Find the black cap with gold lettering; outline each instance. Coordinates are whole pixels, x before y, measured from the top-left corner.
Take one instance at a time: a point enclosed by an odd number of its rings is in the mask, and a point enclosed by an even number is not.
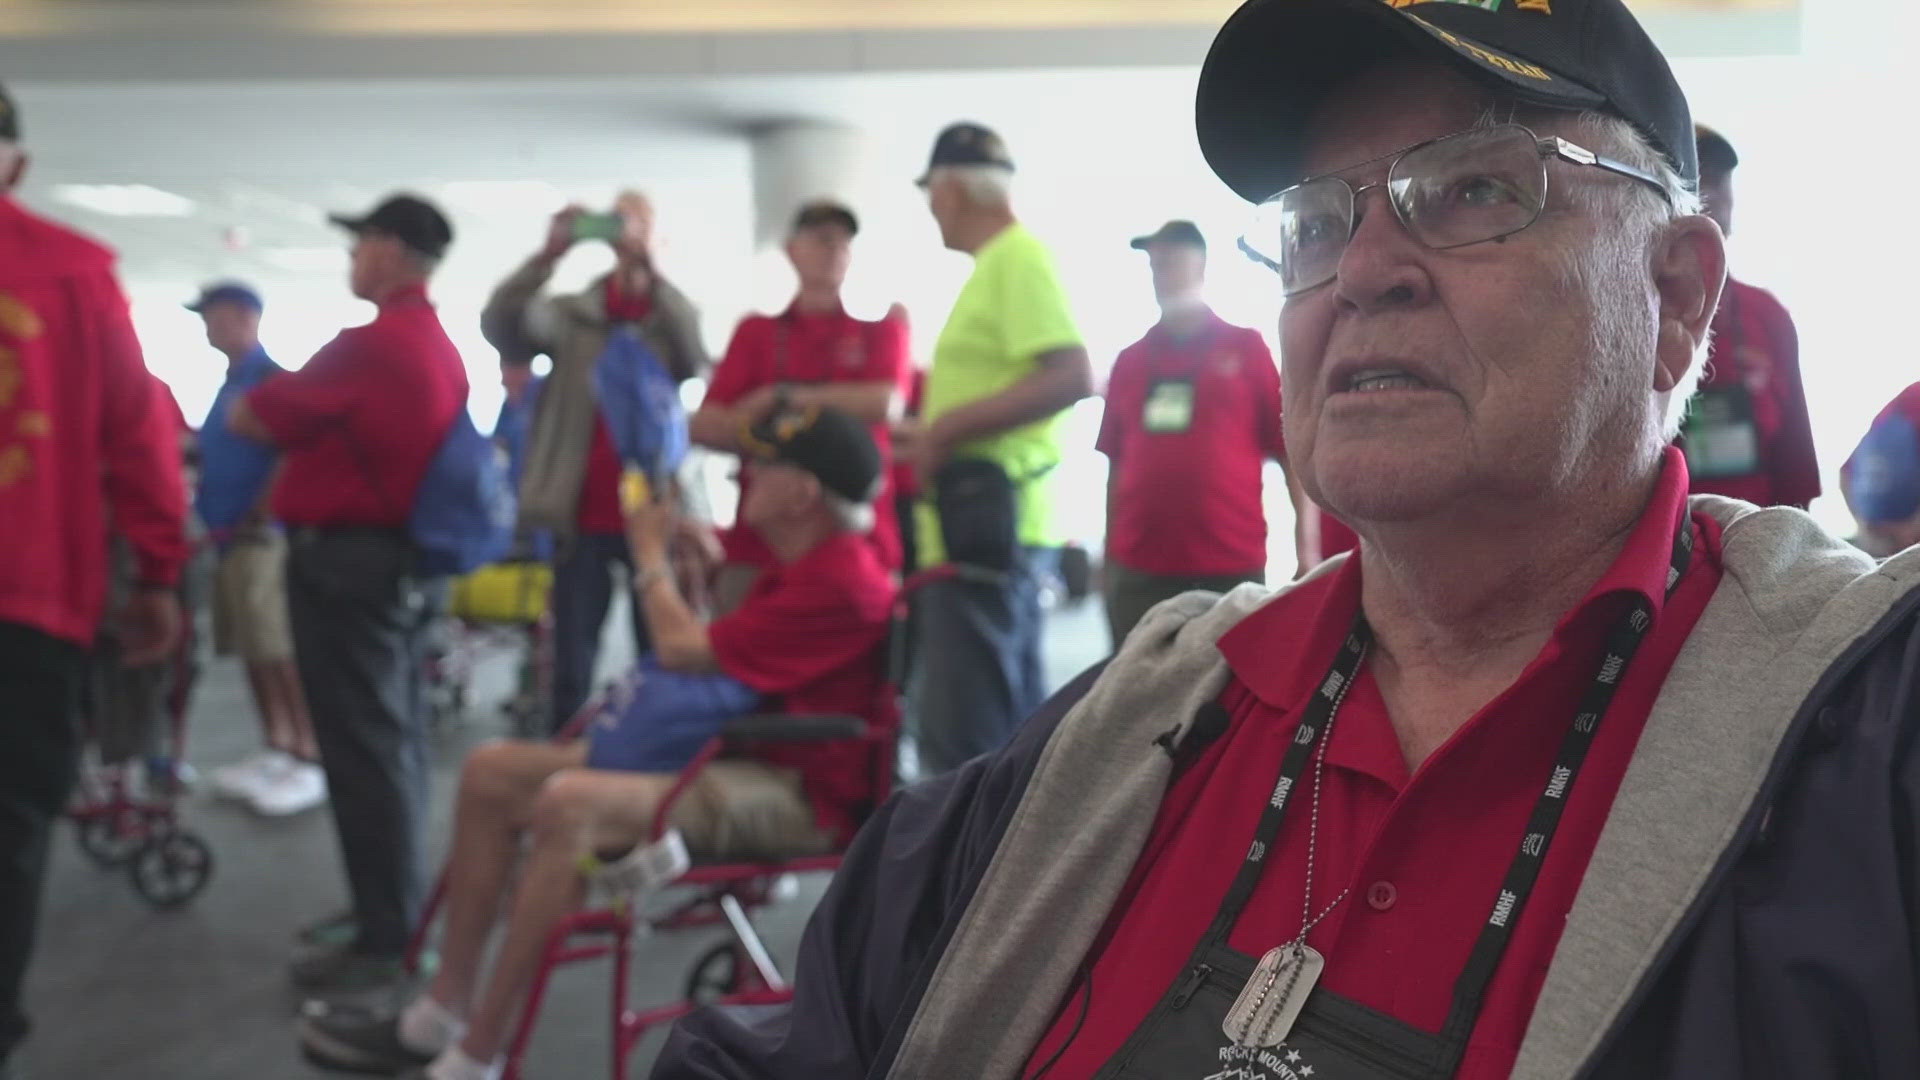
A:
[[[1200,76],[1196,107],[1199,142],[1215,174],[1246,199],[1258,201],[1301,180],[1302,135],[1325,93],[1376,63],[1406,57],[1447,63],[1466,76],[1527,103],[1554,108],[1602,111],[1628,120],[1658,148],[1690,186],[1697,181],[1696,147],[1687,102],[1665,58],[1621,0],[1247,0],[1218,33]]]

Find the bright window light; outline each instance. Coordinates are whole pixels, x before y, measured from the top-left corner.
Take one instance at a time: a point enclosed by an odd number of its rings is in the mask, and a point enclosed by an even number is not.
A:
[[[71,205],[100,214],[123,217],[184,217],[192,215],[197,208],[194,202],[179,195],[143,184],[60,184],[52,189],[55,198]]]

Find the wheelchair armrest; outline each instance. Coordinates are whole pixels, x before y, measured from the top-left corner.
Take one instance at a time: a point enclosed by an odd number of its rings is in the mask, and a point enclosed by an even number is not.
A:
[[[759,714],[739,717],[722,726],[721,737],[730,742],[817,742],[861,739],[867,735],[868,725],[864,718],[848,715],[804,715]]]

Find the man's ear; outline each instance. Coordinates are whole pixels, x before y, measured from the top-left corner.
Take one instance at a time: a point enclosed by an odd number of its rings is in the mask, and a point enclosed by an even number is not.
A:
[[[17,146],[0,142],[0,191],[13,191],[24,181],[30,159],[25,151]]]
[[[1690,215],[1667,224],[1652,256],[1652,275],[1660,305],[1655,380],[1655,388],[1663,392],[1672,390],[1681,382],[1706,342],[1726,279],[1725,240],[1717,224],[1704,215]]]

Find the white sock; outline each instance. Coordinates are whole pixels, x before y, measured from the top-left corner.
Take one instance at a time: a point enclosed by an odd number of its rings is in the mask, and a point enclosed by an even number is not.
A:
[[[498,1059],[489,1064],[479,1063],[467,1056],[458,1045],[448,1046],[428,1067],[425,1074],[433,1080],[498,1080],[503,1071],[503,1062]]]
[[[419,1054],[443,1054],[464,1035],[466,1027],[464,1020],[439,1003],[428,993],[421,993],[399,1014],[398,1037],[403,1045]]]

